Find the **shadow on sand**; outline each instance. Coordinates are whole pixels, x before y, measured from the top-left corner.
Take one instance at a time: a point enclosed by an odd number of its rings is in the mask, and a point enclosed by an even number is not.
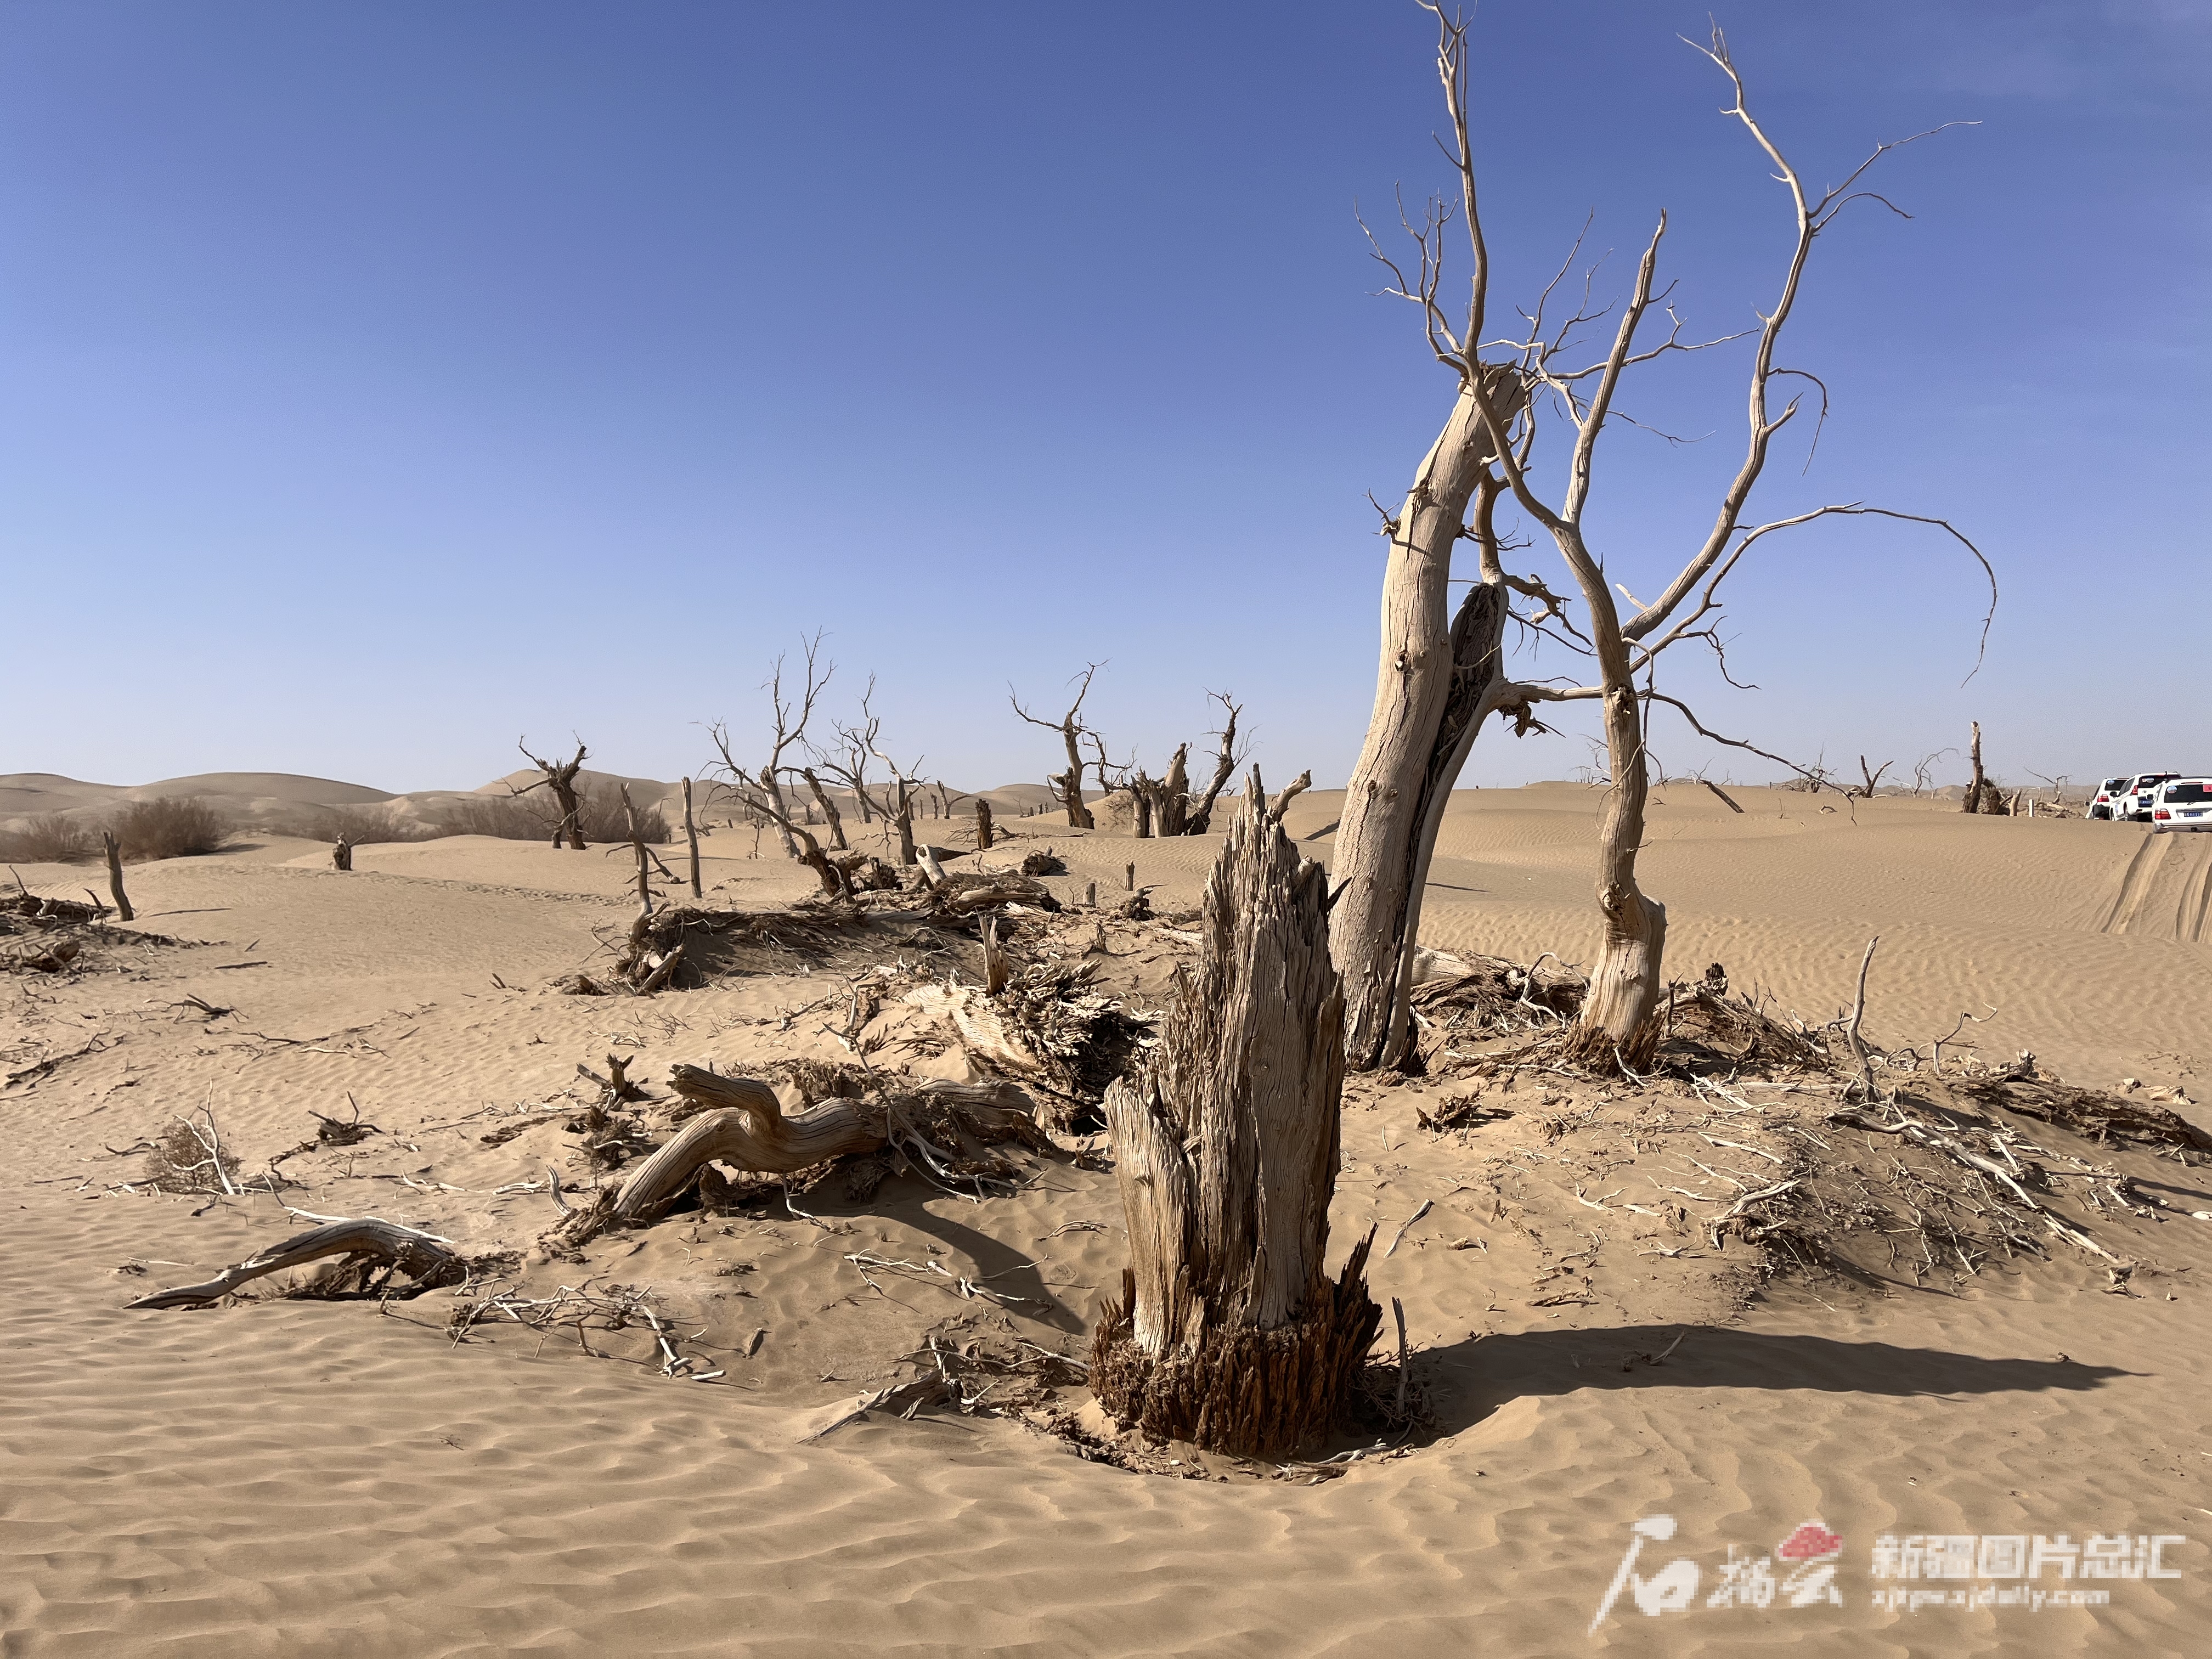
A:
[[[1992,1358],[1946,1351],[1803,1335],[1769,1334],[1711,1326],[1656,1325],[1498,1334],[1432,1350],[1415,1361],[1417,1376],[1424,1370],[1446,1386],[1437,1389],[1437,1433],[1449,1434],[1477,1423],[1508,1400],[1590,1389],[1690,1388],[1820,1391],[1890,1396],[1962,1396],[1996,1393],[2092,1389],[2130,1373],[2116,1367],[2084,1364],[2057,1353],[2047,1358]]]

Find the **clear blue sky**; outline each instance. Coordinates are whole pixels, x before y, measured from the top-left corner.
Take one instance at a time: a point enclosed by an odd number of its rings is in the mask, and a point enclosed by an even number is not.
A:
[[[1408,3],[858,5],[9,2],[0,8],[0,549],[9,641],[0,765],[125,783],[218,768],[313,771],[398,789],[474,785],[510,768],[514,737],[583,735],[611,769],[665,776],[700,767],[704,720],[757,730],[767,659],[817,626],[853,688],[872,670],[894,742],[969,787],[1040,777],[1057,756],[1006,709],[1008,680],[1042,703],[1085,659],[1109,659],[1093,702],[1112,744],[1153,757],[1206,727],[1205,687],[1236,689],[1271,775],[1342,781],[1371,701],[1380,543],[1364,494],[1401,495],[1452,392],[1366,258],[1352,213],[1442,185],[1430,22]],[[1808,177],[1835,178],[1880,139],[1971,119],[1885,162],[1880,184],[1914,219],[1856,207],[1822,242],[1785,357],[1826,379],[1834,407],[1809,474],[1800,442],[1777,456],[1767,512],[1856,498],[1953,518],[1998,562],[2005,590],[1985,668],[1966,689],[1982,603],[1973,568],[1932,534],[1859,522],[1771,544],[1735,586],[1732,693],[1686,671],[1711,723],[1794,754],[1910,761],[1984,721],[1999,772],[2212,767],[2204,708],[2208,126],[2212,8],[2202,0],[1757,2],[1719,12],[1762,113]],[[1601,284],[1624,277],[1659,207],[1672,214],[1667,264],[1692,329],[1725,332],[1772,295],[1790,230],[1784,203],[1684,34],[1703,35],[1705,3],[1497,0],[1477,25],[1483,163],[1501,301],[1530,293],[1593,210]],[[1705,442],[1679,447],[1623,430],[1601,451],[1597,535],[1615,577],[1646,594],[1698,539],[1741,447],[1742,348],[1648,374],[1629,411]],[[1469,781],[1565,775],[1582,746],[1488,733]],[[1663,725],[1659,752],[1678,768],[1711,756]],[[1513,560],[1559,578],[1541,547]]]

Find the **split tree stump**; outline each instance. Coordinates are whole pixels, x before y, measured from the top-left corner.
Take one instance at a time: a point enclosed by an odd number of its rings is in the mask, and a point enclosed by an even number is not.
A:
[[[1091,1377],[1100,1403],[1127,1426],[1239,1455],[1279,1455],[1323,1436],[1341,1423],[1382,1317],[1363,1280],[1371,1234],[1355,1247],[1337,1280],[1324,1276],[1328,1208],[1338,1170],[1344,1054],[1342,994],[1329,954],[1326,872],[1299,856],[1271,814],[1256,771],[1205,890],[1200,961],[1177,975],[1159,1047],[1104,1100],[1133,1257],[1118,1303],[1109,1304],[1094,1341]]]

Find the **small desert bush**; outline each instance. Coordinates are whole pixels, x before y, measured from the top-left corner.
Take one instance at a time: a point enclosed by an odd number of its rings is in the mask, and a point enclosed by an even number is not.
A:
[[[234,1178],[240,1167],[239,1159],[226,1149],[210,1152],[209,1141],[216,1137],[211,1123],[205,1133],[191,1122],[179,1118],[153,1149],[148,1158],[146,1182],[163,1192],[202,1193],[224,1190],[224,1181],[215,1167],[219,1155],[223,1173]]]
[[[12,861],[71,863],[91,859],[101,850],[97,834],[89,825],[54,812],[29,818],[19,830],[0,832],[0,855]]]
[[[337,807],[326,809],[313,820],[306,832],[314,839],[334,842],[343,838],[355,846],[422,841],[451,832],[440,826],[398,818],[383,808],[373,807]]]
[[[526,795],[470,797],[453,801],[441,811],[441,827],[444,834],[485,836],[507,839],[550,841],[561,816],[550,793],[541,789]],[[580,824],[587,843],[623,842],[630,839],[629,820],[623,806],[618,788],[610,786],[587,787],[580,794]],[[637,818],[641,840],[652,844],[666,844],[673,839],[671,829],[658,805],[639,810]]]
[[[132,803],[116,817],[112,827],[125,857],[134,860],[159,860],[210,854],[218,851],[228,841],[233,827],[222,814],[202,800],[180,795]]]

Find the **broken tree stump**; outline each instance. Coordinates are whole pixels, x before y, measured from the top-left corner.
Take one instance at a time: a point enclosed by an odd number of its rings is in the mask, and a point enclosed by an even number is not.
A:
[[[992,809],[988,799],[979,797],[975,799],[975,814],[977,821],[977,846],[979,851],[988,851],[993,847],[994,836]]]
[[[352,856],[355,844],[348,834],[341,833],[334,843],[332,854],[332,863],[335,870],[343,872],[350,872],[353,867]]]
[[[103,830],[102,836],[112,895],[120,920],[128,922],[135,920],[135,913],[125,893],[123,877],[119,843],[112,830]]]
[[[1255,772],[1205,890],[1199,962],[1177,974],[1158,1048],[1109,1090],[1104,1103],[1132,1253],[1119,1300],[1108,1304],[1093,1342],[1091,1376],[1099,1402],[1124,1425],[1238,1455],[1281,1455],[1325,1435],[1342,1423],[1382,1317],[1363,1280],[1371,1231],[1334,1282],[1324,1276],[1328,1208],[1338,1170],[1344,1054],[1342,992],[1329,956],[1326,872],[1299,856],[1273,815]]]

